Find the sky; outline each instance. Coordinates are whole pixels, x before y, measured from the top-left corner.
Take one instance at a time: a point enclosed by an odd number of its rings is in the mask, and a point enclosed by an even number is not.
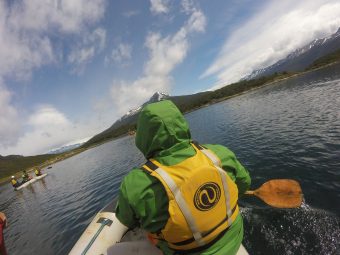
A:
[[[256,0],[177,0],[114,0],[2,0],[0,4],[0,155],[33,155],[45,153],[55,148],[85,140],[108,128],[126,112],[141,105],[157,91],[175,95],[185,95],[218,88],[237,81],[254,70],[268,66],[283,58],[291,52],[316,38],[321,38],[336,32],[340,25],[340,0]]]

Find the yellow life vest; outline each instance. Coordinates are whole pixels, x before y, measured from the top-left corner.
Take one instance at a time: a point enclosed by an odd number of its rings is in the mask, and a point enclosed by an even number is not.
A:
[[[40,173],[40,172],[37,168],[35,171],[36,176],[37,175],[41,174]]]
[[[12,185],[16,185],[17,183],[18,182],[14,179],[11,180]]]
[[[209,246],[227,231],[229,227],[237,217],[239,210],[237,203],[238,199],[238,191],[237,186],[223,169],[221,169],[221,163],[219,159],[213,152],[198,145],[192,144],[196,152],[194,156],[187,159],[178,164],[171,166],[162,165],[154,159],[149,160],[142,168],[155,177],[162,183],[166,191],[169,201],[169,218],[164,228],[160,233],[156,233],[150,234],[153,238],[165,240],[172,249],[179,250],[195,250]]]

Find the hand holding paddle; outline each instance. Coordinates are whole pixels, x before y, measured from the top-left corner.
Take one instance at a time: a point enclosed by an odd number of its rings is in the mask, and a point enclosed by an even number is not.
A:
[[[293,208],[300,207],[302,203],[302,198],[303,196],[301,188],[298,182],[294,180],[288,179],[274,179],[264,183],[261,187],[253,191],[246,191],[245,194],[250,195],[254,195],[262,200],[269,205],[274,207],[281,208]]]

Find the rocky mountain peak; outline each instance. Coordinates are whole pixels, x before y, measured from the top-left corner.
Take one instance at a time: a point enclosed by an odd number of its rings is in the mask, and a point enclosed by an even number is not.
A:
[[[147,102],[143,104],[143,106],[150,103],[158,102],[169,97],[169,95],[165,93],[161,92],[155,92]]]
[[[150,97],[151,98],[139,107],[134,109],[129,110],[126,114],[122,116],[120,120],[123,120],[130,116],[132,116],[138,113],[142,108],[144,106],[148,104],[158,102],[164,99],[166,99],[170,96],[168,94],[161,92],[156,92]]]
[[[270,75],[276,72],[293,71],[301,71],[305,69],[317,59],[328,54],[337,50],[340,48],[340,27],[336,33],[323,38],[318,38],[313,40],[307,44],[300,48],[296,49],[290,53],[284,58],[278,61],[274,64],[270,66],[260,69],[255,70],[250,74],[244,77],[242,80],[247,80],[261,77],[262,76]]]

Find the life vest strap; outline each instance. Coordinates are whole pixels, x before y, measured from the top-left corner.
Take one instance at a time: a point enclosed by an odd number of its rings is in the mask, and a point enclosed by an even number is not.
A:
[[[215,166],[221,166],[221,163],[217,156],[216,156],[209,150],[205,148],[196,141],[192,141],[192,143],[195,147],[201,151],[212,161]],[[159,167],[153,163],[153,162],[149,160],[140,168],[143,170],[149,173],[154,171]],[[144,167],[146,166],[147,168]]]
[[[222,166],[220,159],[212,152],[209,150],[205,148],[197,142],[195,141],[193,141],[192,144],[209,158],[215,166],[220,167]]]
[[[222,182],[224,189],[225,198],[225,202],[227,206],[228,224],[229,227],[232,223],[231,217],[232,215],[232,211],[229,209],[231,208],[230,201],[229,186],[227,180],[227,174],[223,169],[218,166],[215,167],[218,169],[220,176],[222,180]]]
[[[168,172],[162,169],[162,167],[149,160],[141,167],[142,170],[151,175],[155,176],[163,181],[173,196],[188,225],[192,235],[192,237],[186,240],[170,244],[179,248],[182,246],[189,245],[194,242],[196,242],[198,247],[193,249],[185,250],[173,249],[181,252],[177,254],[184,254],[188,252],[194,252],[205,249],[220,239],[233,223],[232,217],[238,207],[237,202],[231,210],[229,187],[228,178],[227,173],[222,168],[221,160],[211,151],[205,148],[196,142],[192,142],[192,145],[198,153],[198,151],[202,152],[211,162],[214,165],[220,176],[223,187],[226,207],[226,217],[210,229],[205,232],[200,232],[197,223],[184,198],[184,197],[176,183]],[[212,234],[217,229],[222,226],[223,225],[225,229],[217,234],[208,244],[204,238]],[[155,235],[162,241],[162,236],[156,233]]]
[[[188,254],[191,253],[198,253],[207,249],[210,247],[223,237],[225,233],[229,230],[230,227],[228,227],[220,233],[210,242],[204,245],[199,247],[186,250],[184,250],[172,249],[175,251],[174,255]]]
[[[149,160],[140,168],[150,174],[150,173],[154,171],[159,167],[153,163],[153,162]]]
[[[193,143],[196,147],[197,148],[200,150],[204,150],[205,148],[196,141],[192,141],[192,145]]]
[[[232,210],[230,210],[230,199],[229,188],[227,180],[227,174],[221,167],[222,165],[220,160],[214,153],[207,149],[206,149],[202,146],[196,142],[193,142],[194,146],[195,146],[210,159],[217,169],[220,175],[224,189],[225,201],[226,204],[228,209],[227,210],[227,214],[229,219],[228,221],[228,225],[229,227],[232,223],[231,217],[232,215]]]
[[[202,236],[203,238],[209,235],[210,234],[227,221],[229,220],[229,216],[227,215],[223,220],[214,227],[208,231],[204,233],[202,233]],[[177,246],[186,245],[191,243],[195,241],[194,237],[180,242],[172,243],[172,244]],[[236,210],[238,205],[236,204],[232,210],[231,209],[232,215]],[[215,239],[214,239],[208,244],[215,241]],[[229,225],[227,229],[231,226]]]
[[[158,167],[155,171],[167,184],[169,188],[173,194],[178,205],[184,216],[191,231],[193,235],[194,241],[196,241],[199,246],[202,246],[206,244],[203,240],[202,234],[199,230],[192,214],[186,203],[184,198],[180,190],[176,184],[167,172],[162,169],[162,168]]]

